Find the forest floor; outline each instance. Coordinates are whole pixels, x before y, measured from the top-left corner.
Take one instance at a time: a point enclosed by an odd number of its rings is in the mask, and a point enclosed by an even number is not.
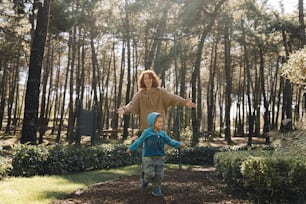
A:
[[[221,179],[215,175],[215,169],[212,167],[199,167],[201,166],[184,169],[166,169],[161,189],[163,194],[163,197],[156,197],[151,194],[152,187],[149,185],[146,190],[141,189],[139,175],[124,177],[114,180],[98,183],[85,189],[80,189],[68,195],[63,199],[54,201],[52,204],[167,204],[198,204],[211,203],[234,204],[250,203],[247,198],[247,195],[241,191],[236,191],[229,189]]]
[[[165,175],[161,185],[163,197],[156,197],[151,194],[152,187],[149,185],[146,190],[141,189],[139,175],[123,177],[113,180],[97,183],[84,189],[79,189],[66,196],[65,198],[54,201],[52,204],[165,204],[202,204],[211,203],[234,204],[251,203],[247,198],[247,193],[235,189],[231,189],[216,175],[214,166],[196,166],[194,167],[178,169],[165,169]],[[224,138],[214,137],[200,142],[203,146],[226,146],[227,144]],[[8,146],[13,143],[16,144],[16,138],[2,135],[0,139],[2,147]],[[232,137],[233,145],[244,146],[247,144],[248,137]],[[265,138],[254,137],[252,139],[255,144],[265,144]],[[273,135],[270,139],[273,140]]]
[[[151,194],[152,187],[149,185],[147,189],[143,190],[140,185],[140,175],[123,177],[115,180],[112,180],[95,184],[85,189],[80,189],[68,195],[64,198],[53,202],[52,204],[135,204],[216,204],[242,204],[251,203],[248,199],[247,195],[245,192],[235,189],[228,188],[221,178],[216,175],[214,166],[195,166],[195,167],[176,169],[166,169],[164,178],[161,187],[163,195],[162,197],[156,197]],[[205,141],[206,145],[215,146],[222,146],[227,145],[223,138],[210,138],[209,140]],[[232,139],[234,145],[247,145],[247,137],[233,137]],[[257,144],[264,144],[265,140],[262,138],[254,137],[253,142]]]

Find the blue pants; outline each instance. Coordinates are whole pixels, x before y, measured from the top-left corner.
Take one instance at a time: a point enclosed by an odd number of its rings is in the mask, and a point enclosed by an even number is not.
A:
[[[164,175],[164,165],[165,161],[164,157],[158,156],[154,157],[143,157],[143,163],[144,179],[147,183],[148,182],[152,183],[153,188],[160,188],[161,184],[161,181]]]

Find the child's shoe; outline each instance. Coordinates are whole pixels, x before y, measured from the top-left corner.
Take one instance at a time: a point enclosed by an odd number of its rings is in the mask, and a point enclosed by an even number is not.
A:
[[[141,184],[142,189],[146,189],[148,185],[148,182],[147,182],[143,180],[142,179]]]
[[[152,195],[157,196],[163,196],[163,194],[161,192],[160,188],[154,188],[152,191]]]

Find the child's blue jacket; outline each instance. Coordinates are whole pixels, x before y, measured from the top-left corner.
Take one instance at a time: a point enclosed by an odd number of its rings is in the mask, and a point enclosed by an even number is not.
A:
[[[167,144],[172,147],[179,148],[181,144],[182,143],[171,139],[167,134],[166,132],[162,130],[158,131],[159,132],[154,131],[154,124],[156,117],[161,114],[154,112],[153,112],[148,115],[147,119],[148,119],[149,128],[145,129],[139,138],[132,143],[129,147],[129,149],[133,152],[135,152],[140,146],[141,148],[144,143],[143,153],[143,157],[162,156],[166,155],[165,154],[164,149],[164,145]]]

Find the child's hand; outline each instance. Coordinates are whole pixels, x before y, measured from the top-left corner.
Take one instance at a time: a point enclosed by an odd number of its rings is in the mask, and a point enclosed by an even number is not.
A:
[[[131,155],[131,150],[130,149],[126,149],[128,150],[126,151],[128,155]]]
[[[185,148],[185,144],[183,143],[181,143],[180,146],[180,148],[183,148],[181,149]]]

